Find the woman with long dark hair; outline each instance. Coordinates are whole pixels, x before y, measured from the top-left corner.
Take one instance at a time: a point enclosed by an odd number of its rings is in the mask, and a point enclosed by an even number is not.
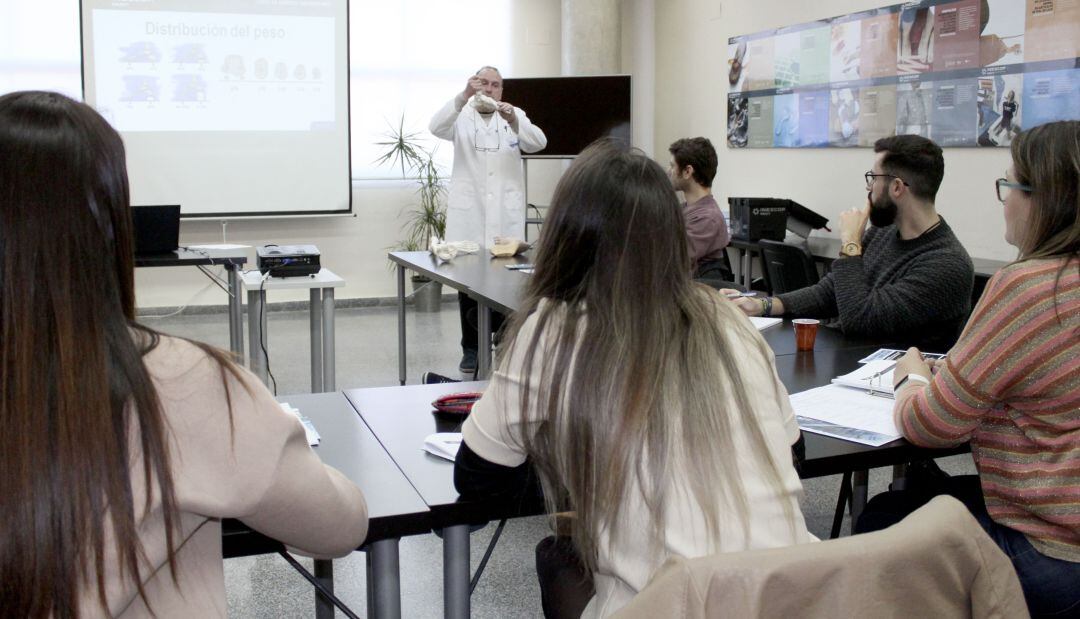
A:
[[[237,517],[259,531],[309,553],[340,556],[359,546],[367,531],[366,507],[359,490],[338,472],[321,464],[307,444],[301,424],[283,411],[259,381],[212,347],[160,334],[135,322],[132,240],[124,148],[120,136],[90,107],[53,92],[21,92],[0,96],[0,442],[0,617],[142,616],[225,616],[220,518]]]
[[[894,412],[898,427],[909,441],[926,447],[944,447],[970,442],[978,475],[952,478],[933,484],[909,484],[908,489],[885,493],[871,500],[856,526],[861,531],[877,530],[898,521],[937,493],[949,493],[962,500],[1014,563],[1032,616],[1080,616],[1080,121],[1067,121],[1038,126],[1019,135],[1011,144],[1012,166],[996,184],[997,198],[1003,203],[1006,241],[1019,249],[1019,258],[992,277],[956,344],[945,361],[930,365],[912,348],[893,370],[897,386]]]
[[[603,141],[587,148],[569,168],[557,186],[537,249],[535,267],[521,308],[513,317],[490,384],[463,427],[464,443],[458,456],[456,483],[463,496],[497,492],[528,459],[539,474],[550,513],[572,511],[572,547],[595,586],[595,596],[576,605],[552,592],[550,579],[543,546],[537,552],[546,614],[578,614],[586,601],[585,616],[608,616],[630,600],[668,556],[695,556],[811,541],[797,501],[803,489],[792,464],[790,446],[800,436],[785,390],[778,380],[771,351],[741,311],[715,291],[693,281],[682,213],[664,169],[646,157]]]

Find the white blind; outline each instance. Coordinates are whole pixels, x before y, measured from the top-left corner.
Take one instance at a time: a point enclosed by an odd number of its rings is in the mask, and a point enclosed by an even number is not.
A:
[[[512,74],[511,43],[511,0],[405,0],[387,1],[353,0],[350,4],[350,45],[352,176],[358,180],[399,178],[400,172],[372,164],[380,152],[373,144],[404,115],[406,128],[424,135],[432,148],[438,143],[426,130],[432,114],[464,87],[467,77],[483,65],[492,63],[508,75]],[[53,90],[81,99],[78,1],[72,0],[3,0],[0,4],[0,93],[30,89]],[[448,143],[438,144],[439,161],[448,166],[452,152]]]

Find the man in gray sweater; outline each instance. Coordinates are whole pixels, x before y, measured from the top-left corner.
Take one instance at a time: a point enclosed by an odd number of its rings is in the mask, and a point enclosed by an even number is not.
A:
[[[876,156],[872,169],[865,176],[869,202],[865,208],[848,210],[840,215],[841,253],[828,274],[813,286],[763,299],[739,298],[735,302],[749,315],[837,318],[843,333],[942,351],[952,346],[969,314],[974,269],[969,256],[935,207],[934,200],[945,171],[941,148],[928,139],[908,134],[879,139],[874,145]]]

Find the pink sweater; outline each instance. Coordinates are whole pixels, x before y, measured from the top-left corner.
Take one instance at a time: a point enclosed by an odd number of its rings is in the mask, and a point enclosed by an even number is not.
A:
[[[945,365],[928,386],[904,386],[898,394],[895,409],[897,424],[906,438],[917,445],[932,447],[954,445],[970,440],[988,510],[994,521],[1024,533],[1037,550],[1050,557],[1080,563],[1080,265],[1074,260],[1059,277],[1063,259],[1025,261],[1005,267],[992,278]]]

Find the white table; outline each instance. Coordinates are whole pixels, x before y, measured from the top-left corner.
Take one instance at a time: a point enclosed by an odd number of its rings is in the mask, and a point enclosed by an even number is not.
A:
[[[262,349],[268,335],[265,299],[266,292],[272,290],[310,289],[311,393],[336,391],[334,321],[335,317],[334,288],[345,286],[345,280],[323,267],[320,272],[312,276],[289,277],[269,277],[264,280],[263,275],[256,270],[242,274],[242,283],[248,294],[248,353],[249,367],[264,383],[268,381],[267,358]]]

